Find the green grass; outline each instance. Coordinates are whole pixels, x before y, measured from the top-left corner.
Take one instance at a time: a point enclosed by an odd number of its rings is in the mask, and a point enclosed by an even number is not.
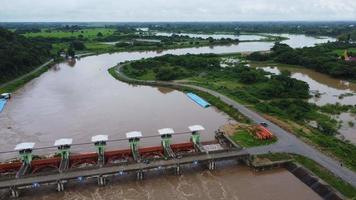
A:
[[[147,73],[142,76],[138,78],[141,80],[154,80],[156,76],[156,72],[155,74],[152,70],[148,70],[148,73]]]
[[[356,188],[351,185],[348,183],[337,177],[331,172],[326,169],[314,161],[303,156],[295,155],[293,155],[294,160],[311,171],[320,178],[326,182],[337,190],[345,196],[349,198],[354,199],[356,198]]]
[[[44,29],[43,28],[41,32],[32,32],[24,34],[25,37],[36,37],[55,38],[62,38],[77,37],[82,34],[84,38],[88,39],[92,39],[97,38],[97,34],[100,32],[102,33],[104,37],[107,36],[111,35],[114,33],[115,29],[105,28],[85,28],[74,32],[68,31],[56,30]],[[51,32],[46,32],[49,31]]]
[[[338,49],[336,50],[332,51],[340,56],[344,55],[344,53],[345,49]],[[356,54],[356,48],[351,48],[346,50],[348,50],[348,52],[353,52],[351,53]]]
[[[238,144],[244,147],[252,147],[257,146],[268,145],[276,142],[278,138],[274,138],[269,140],[260,140],[252,135],[248,130],[240,129],[232,136],[231,137],[232,140]]]
[[[116,48],[112,45],[98,42],[85,42],[86,50],[91,51],[110,51],[115,49]]]
[[[356,198],[356,188],[341,179],[325,168],[314,161],[310,159],[303,156],[299,155],[284,153],[269,153],[267,154],[257,155],[257,157],[262,158],[266,158],[272,161],[278,161],[283,160],[292,159],[297,163],[303,166],[309,170],[321,179],[330,185],[337,190],[346,197],[351,198]]]
[[[340,140],[333,136],[329,136],[321,133],[317,131],[313,131],[313,132],[308,134],[300,130],[294,130],[294,131],[298,136],[308,140],[317,145],[322,151],[332,155],[333,156],[340,160],[343,164],[351,169],[351,170],[356,171],[356,146],[351,143],[348,143]]]
[[[333,136],[324,134],[317,130],[313,129],[311,133],[308,134],[298,129],[293,129],[292,132],[305,141],[312,144],[318,148],[325,153],[342,161],[344,165],[350,168],[351,170],[356,171],[356,151],[356,146],[350,143],[344,142]],[[251,95],[241,88],[241,85],[232,83],[228,81],[225,82],[220,78],[213,79],[209,81],[203,78],[194,78],[193,80],[197,82],[191,82],[191,84],[197,85],[217,91],[229,97],[238,102],[246,105],[250,105],[250,108],[256,109],[255,104],[260,100]],[[325,122],[330,121],[330,123],[334,123],[327,119],[325,115],[321,115],[321,114],[315,111],[310,113],[310,117],[319,121],[323,121]],[[277,113],[274,114],[270,111],[268,114],[272,115],[288,123],[289,124],[288,120],[286,120],[288,116],[282,116]],[[302,123],[298,123],[299,126],[307,127],[308,126]]]

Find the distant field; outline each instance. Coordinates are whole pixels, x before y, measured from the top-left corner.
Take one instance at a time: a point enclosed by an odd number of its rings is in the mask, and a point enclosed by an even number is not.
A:
[[[41,32],[33,33],[28,33],[24,34],[24,36],[29,37],[41,37],[39,36],[50,38],[61,38],[74,37],[78,37],[79,35],[83,35],[84,38],[91,39],[96,38],[98,33],[101,32],[103,35],[104,36],[112,35],[115,30],[116,29],[104,28],[85,28],[87,29],[82,29],[77,31],[71,32],[73,31],[52,30],[48,29],[42,29],[42,31]]]
[[[340,49],[332,51],[334,52],[341,56],[342,55],[344,54],[345,49]],[[356,52],[356,48],[351,48],[347,50],[349,51],[347,52],[352,52],[355,56]]]

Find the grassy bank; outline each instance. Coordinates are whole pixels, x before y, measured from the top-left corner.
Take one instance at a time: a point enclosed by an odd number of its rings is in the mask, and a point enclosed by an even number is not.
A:
[[[47,72],[49,68],[53,65],[54,62],[52,62],[47,65],[44,66],[39,69],[22,76],[22,77],[16,80],[9,83],[10,84],[5,84],[5,86],[0,88],[0,93],[11,92],[13,92],[20,88],[27,83],[33,79],[38,77],[45,72]]]
[[[257,155],[261,158],[266,158],[272,161],[286,160],[291,158],[297,163],[303,166],[327,183],[337,190],[346,197],[351,198],[351,199],[356,198],[356,188],[351,185],[348,183],[337,177],[331,172],[314,161],[310,159],[300,155],[289,154],[285,153],[273,153],[269,154]]]
[[[227,45],[225,44],[216,44],[212,45],[207,41],[202,41],[198,43],[187,40],[188,41],[178,43],[170,44],[154,45],[150,45],[150,44],[138,46],[134,45],[123,47],[118,47],[112,44],[108,44],[103,42],[91,41],[84,41],[85,49],[76,51],[77,55],[79,53],[94,53],[98,54],[107,53],[121,52],[144,51],[161,51],[171,49],[193,48],[194,47],[205,47],[212,46]],[[65,50],[69,48],[70,44],[71,43],[65,42],[61,43],[53,43],[52,45],[53,47],[52,52],[53,54],[63,49]]]
[[[218,81],[213,84],[207,84],[203,82],[191,82],[194,84],[218,91],[223,94],[233,99],[238,102],[242,103],[259,112],[269,114],[270,118],[269,119],[281,127],[290,132],[294,134],[305,142],[314,146],[321,151],[338,160],[348,167],[354,171],[356,171],[356,150],[356,146],[351,143],[346,142],[339,139],[332,135],[326,134],[319,130],[311,127],[305,122],[299,122],[289,118],[287,115],[275,112],[273,107],[268,107],[268,110],[264,107],[258,107],[264,104],[255,102],[256,98],[252,96],[245,92],[239,92],[235,89],[233,93],[229,92],[233,90],[226,89],[228,83],[224,82],[220,86]],[[313,111],[315,114],[310,114],[313,118],[311,119],[325,120],[326,123],[328,119],[325,119],[325,115],[320,115],[319,109]],[[335,121],[329,123],[335,123],[333,126],[337,126]]]
[[[243,147],[247,147],[245,148],[258,146],[269,145],[275,143],[277,140],[277,138],[275,138],[268,140],[261,140],[253,136],[248,130],[244,129],[239,129],[231,136],[230,136],[233,141]]]

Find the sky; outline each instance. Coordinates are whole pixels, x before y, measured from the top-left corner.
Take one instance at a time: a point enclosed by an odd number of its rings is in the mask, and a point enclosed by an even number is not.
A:
[[[229,21],[327,21],[350,20],[356,20],[356,0],[0,0],[0,22],[49,22],[64,21],[68,22],[95,21],[113,22],[142,21]]]

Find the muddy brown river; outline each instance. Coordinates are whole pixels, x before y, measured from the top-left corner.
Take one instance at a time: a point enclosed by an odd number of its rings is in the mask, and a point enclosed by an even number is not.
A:
[[[207,129],[202,135],[202,140],[211,140],[214,135],[214,131],[230,120],[228,116],[213,107],[204,109],[190,100],[184,93],[164,88],[157,88],[145,86],[134,86],[115,80],[106,70],[119,62],[157,56],[169,53],[179,55],[189,53],[225,53],[263,50],[267,50],[274,44],[266,42],[250,42],[237,45],[169,50],[162,52],[138,52],[106,54],[86,57],[75,61],[58,64],[14,93],[13,97],[0,115],[0,151],[12,150],[17,143],[24,142],[35,142],[37,147],[52,146],[56,138],[71,137],[74,143],[89,142],[92,135],[100,134],[108,134],[110,139],[124,138],[126,132],[135,130],[142,131],[144,136],[158,135],[157,129],[169,127],[173,128],[178,132],[187,131],[188,125],[201,124]],[[166,176],[154,176],[138,183],[131,178],[114,181],[104,188],[99,188],[94,185],[84,185],[76,184],[69,188],[63,193],[53,193],[53,188],[48,192],[44,189],[37,192],[27,192],[24,199],[159,199],[287,199],[320,199],[319,196],[288,172],[283,170],[255,174],[245,167],[232,166],[215,172],[203,171],[198,172],[192,171],[178,177],[170,175]],[[160,145],[160,138],[149,138],[141,142],[141,146]],[[92,145],[72,147],[74,152],[95,151]],[[189,141],[189,135],[173,136],[173,143]],[[127,141],[109,144],[109,148],[128,148]],[[15,157],[17,154],[1,154],[1,160]],[[36,155],[53,153],[55,149],[43,151],[35,151]]]
[[[38,188],[38,192],[28,191],[23,193],[24,199],[35,200],[50,200],[54,199],[75,200],[113,200],[117,199],[138,200],[164,200],[168,199],[189,200],[247,200],[251,199],[266,200],[298,200],[302,199],[315,200],[321,199],[318,195],[293,175],[284,169],[280,169],[264,172],[254,173],[249,168],[242,166],[228,166],[216,171],[203,171],[199,169],[193,169],[184,172],[181,176],[177,176],[161,171],[155,172],[141,182],[135,181],[133,177],[120,177],[114,178],[106,187],[98,187],[95,182],[79,184],[74,184],[62,193],[57,193],[53,192],[53,187],[43,188]]]

